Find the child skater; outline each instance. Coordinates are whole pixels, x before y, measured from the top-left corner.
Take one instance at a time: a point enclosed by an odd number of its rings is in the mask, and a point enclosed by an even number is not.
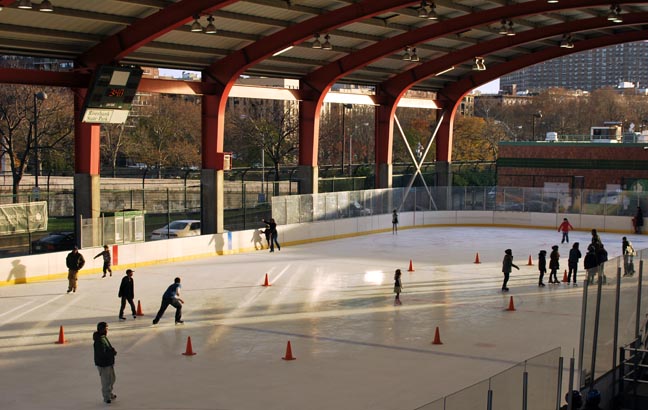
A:
[[[557,272],[559,268],[559,261],[560,255],[558,251],[559,247],[556,245],[552,246],[552,251],[550,255],[550,261],[549,268],[551,269],[549,283],[552,284],[560,284],[557,278]]]
[[[546,254],[547,254],[546,250],[541,250],[539,253],[538,258],[539,280],[539,287],[544,287],[545,285],[543,282],[543,278],[546,272],[547,272],[546,265]]]
[[[103,248],[104,250],[95,256],[93,259],[95,259],[99,257],[103,257],[103,274],[102,278],[105,278],[107,273],[109,272],[111,277],[112,275],[111,264],[111,256],[108,245],[104,245]]]
[[[394,293],[396,293],[395,299],[394,302],[395,305],[401,305],[401,302],[399,296],[401,292],[402,288],[401,277],[401,271],[400,269],[396,269],[394,277]]]

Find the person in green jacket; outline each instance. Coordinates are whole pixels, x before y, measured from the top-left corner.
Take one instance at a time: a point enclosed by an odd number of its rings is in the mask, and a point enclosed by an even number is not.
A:
[[[94,361],[99,373],[101,381],[103,399],[105,403],[110,403],[117,397],[113,392],[113,388],[116,378],[114,368],[115,357],[117,353],[111,344],[107,337],[108,326],[106,322],[99,322],[97,325],[97,331],[93,333],[94,347]]]

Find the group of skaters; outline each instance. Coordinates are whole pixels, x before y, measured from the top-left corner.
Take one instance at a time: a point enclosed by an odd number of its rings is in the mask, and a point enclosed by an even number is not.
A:
[[[604,285],[607,281],[603,267],[608,258],[608,254],[596,229],[591,229],[592,237],[582,264],[587,274],[587,283],[592,285],[597,274]],[[582,257],[579,242],[574,242],[569,252],[568,259],[568,268],[566,278],[566,285],[577,286],[577,274],[579,261]],[[622,252],[624,263],[624,276],[632,276],[635,272],[633,260],[637,253],[627,237],[622,237]],[[561,283],[557,275],[560,268],[560,254],[558,245],[554,245],[549,256],[549,284],[556,285]],[[506,249],[502,265],[503,278],[502,291],[510,291],[507,286],[512,268],[519,269],[513,262],[512,249]],[[539,271],[538,286],[545,287],[543,280],[547,270],[547,250],[540,250],[538,257],[538,267]],[[569,231],[574,229],[566,217],[557,230],[562,233],[562,243],[569,243]]]
[[[94,349],[94,361],[100,376],[104,403],[110,404],[117,397],[113,392],[113,387],[116,379],[114,368],[115,357],[117,353],[107,338],[108,324],[102,321],[97,324],[97,330],[93,333]],[[181,278],[177,276],[163,294],[161,304],[152,324],[156,326],[164,314],[169,305],[173,306],[176,310],[175,315],[175,324],[183,324],[182,315],[182,305],[185,301],[180,298]],[[124,315],[125,306],[129,304],[133,319],[137,319],[137,313],[134,302],[134,282],[133,278],[134,270],[128,268],[121,281],[117,296],[121,301],[118,317],[120,321],[128,320]],[[76,293],[78,281],[78,274],[85,264],[85,259],[76,246],[66,257],[66,265],[68,269],[68,288],[67,293]],[[93,258],[103,257],[103,279],[108,275],[112,276],[110,248],[104,244],[103,251]]]

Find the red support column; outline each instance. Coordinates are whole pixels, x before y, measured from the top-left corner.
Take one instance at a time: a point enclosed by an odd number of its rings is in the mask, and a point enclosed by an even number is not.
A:
[[[318,163],[319,129],[321,110],[324,96],[329,88],[327,87],[323,93],[311,92],[309,96],[301,99],[299,105],[299,164],[298,177],[300,181],[299,186],[299,194],[318,193]],[[301,86],[303,92],[304,87],[309,88],[302,83]]]
[[[223,150],[224,144],[225,112],[228,92],[215,95],[203,95],[201,109],[202,141],[201,208],[202,234],[210,234],[223,232],[224,228],[224,163],[218,159]]]
[[[88,89],[74,89],[74,119],[75,133],[75,173],[82,174],[99,175],[100,171],[100,125],[84,123],[81,120],[81,114],[87,90]]]
[[[388,103],[384,105],[378,105],[375,109],[375,189],[386,188],[391,188],[392,184],[393,143],[393,133],[394,125],[393,120],[396,109],[397,102],[390,98]]]
[[[73,89],[74,95],[74,133],[75,144],[74,207],[76,240],[78,246],[98,246],[101,237],[99,226],[93,224],[91,230],[84,230],[84,237],[81,236],[81,219],[99,218],[101,212],[100,205],[100,124],[89,124],[81,122],[81,113],[87,89]]]

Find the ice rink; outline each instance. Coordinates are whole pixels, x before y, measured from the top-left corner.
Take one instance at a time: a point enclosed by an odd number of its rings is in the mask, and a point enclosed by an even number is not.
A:
[[[80,275],[78,292],[66,295],[67,280],[0,287],[0,409],[92,409],[110,407],[126,409],[299,410],[412,410],[488,377],[530,357],[560,346],[566,361],[578,350],[582,286],[557,285],[538,288],[537,252],[560,243],[561,234],[553,230],[502,228],[439,227],[402,230],[396,235],[383,233],[295,246],[285,246],[271,254],[267,250],[161,265],[134,267],[135,301],[140,300],[144,315],[133,321],[127,307],[128,321],[118,321],[119,300],[117,293],[125,268],[102,280],[101,274]],[[109,339],[117,351],[115,400],[110,406],[102,402],[99,376],[93,361],[92,336],[98,321],[109,322]],[[182,277],[183,325],[174,325],[172,306],[156,327],[151,325],[164,291],[177,275]],[[513,271],[508,293],[501,293],[501,264],[505,248],[511,248],[519,271]],[[621,254],[621,234],[600,233],[611,258]],[[393,274],[396,268],[403,270],[402,306],[394,306]],[[579,242],[583,256],[591,237],[588,231],[571,232],[570,242]],[[560,281],[571,244],[561,244]],[[648,247],[643,237],[627,235],[637,250]],[[289,340],[296,360],[282,361]],[[189,336],[196,356],[184,356]],[[56,345],[61,325],[68,343]],[[432,344],[437,326],[443,345]],[[580,260],[578,282],[586,278]],[[511,295],[516,311],[507,311]],[[271,286],[263,286],[266,272]],[[482,264],[474,264],[477,252]],[[531,254],[534,266],[526,266]],[[415,272],[407,272],[411,260]]]

